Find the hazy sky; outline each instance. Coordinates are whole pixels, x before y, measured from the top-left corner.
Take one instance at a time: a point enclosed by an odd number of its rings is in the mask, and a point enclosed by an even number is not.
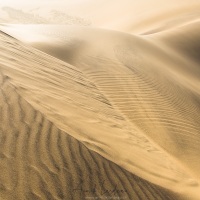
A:
[[[36,4],[52,3],[58,3],[56,4],[62,3],[67,4],[71,4],[83,2],[85,2],[88,0],[35,0],[31,2],[32,1],[22,0],[0,0],[0,4],[3,5],[4,3],[4,5],[23,4],[33,4],[31,5]]]
[[[0,7],[8,6],[17,9],[26,9],[24,10],[31,9],[40,8],[40,7],[44,9],[44,8],[49,9],[68,10],[69,12],[69,10],[73,12],[73,10],[79,10],[89,2],[91,3],[89,4],[95,4],[100,1],[105,1],[103,0],[64,0],[36,0],[32,1],[22,0],[0,0]]]

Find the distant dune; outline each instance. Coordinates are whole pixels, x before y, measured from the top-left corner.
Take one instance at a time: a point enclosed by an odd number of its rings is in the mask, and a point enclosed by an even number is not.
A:
[[[135,15],[129,13],[130,8],[118,0],[116,4],[99,1],[99,10],[94,13],[91,27],[83,25],[84,19],[62,13],[61,18],[68,16],[73,25],[58,25],[59,21],[65,24],[59,17],[55,19],[56,23],[47,25],[51,20],[47,17],[43,24],[15,24],[0,24],[0,114],[1,118],[0,129],[0,171],[0,194],[3,200],[18,199],[59,199],[70,200],[89,199],[172,200],[200,200],[200,194],[200,156],[200,60],[199,53],[200,47],[199,8],[200,4],[194,2],[189,7],[189,1],[184,1],[180,7],[173,3],[168,4],[165,0],[162,5],[155,0],[153,4],[141,2],[133,4],[138,10]],[[89,9],[97,6],[88,1],[83,8],[81,16]],[[108,16],[109,11],[114,11],[122,5],[122,9],[117,15]],[[146,5],[147,12],[141,16],[142,5]],[[101,20],[99,12],[105,12]],[[125,16],[119,21],[119,16]],[[153,7],[158,3],[158,8]],[[122,14],[128,12],[128,16]],[[55,11],[58,17],[59,12]]]

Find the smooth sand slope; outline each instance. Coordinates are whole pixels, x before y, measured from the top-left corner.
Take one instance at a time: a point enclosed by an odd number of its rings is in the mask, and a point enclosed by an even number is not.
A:
[[[199,105],[200,99],[198,85],[194,89],[192,86],[199,81],[197,76],[194,80],[181,69],[187,69],[189,61],[176,54],[171,56],[168,45],[156,46],[156,35],[153,39],[146,36],[135,36],[117,32],[90,28],[85,28],[70,26],[40,26],[2,26],[1,29],[11,35],[53,56],[46,55],[7,36],[3,36],[1,49],[2,55],[2,71],[9,79],[21,96],[59,128],[70,134],[87,147],[129,171],[151,182],[179,193],[181,199],[199,199],[199,151],[200,109]],[[194,69],[199,63],[192,58],[190,63]],[[67,64],[53,57],[58,58],[73,65]],[[157,42],[162,43],[160,37]],[[160,199],[154,195],[153,199]]]
[[[112,107],[95,86],[85,79],[83,74],[78,70],[73,67],[24,45],[11,37],[1,32],[0,37],[1,48],[0,55],[0,81],[1,89],[0,110],[1,122],[0,126],[1,140],[0,156],[1,160],[0,165],[1,172],[0,177],[0,191],[1,199],[7,200],[36,199],[76,199],[87,199],[90,197],[102,197],[128,199],[145,199],[176,200],[180,198],[178,194],[175,194],[165,189],[143,180],[97,154],[93,151],[87,149],[83,143],[99,152],[111,153],[103,143],[100,143],[93,138],[96,130],[88,131],[92,127],[87,127],[88,123],[91,125],[100,123],[101,130],[108,128],[104,135],[99,135],[99,137],[106,137],[113,134],[119,138],[118,131],[112,131],[112,127],[118,129],[125,123],[123,118],[116,114]],[[135,143],[142,145],[143,139],[141,135]],[[60,107],[63,111],[63,113],[58,112],[55,107]],[[142,150],[151,146],[137,147]],[[73,135],[80,139],[77,140],[69,135]],[[88,112],[93,113],[92,120]],[[70,133],[62,131],[59,127],[66,130]],[[85,117],[83,114],[82,109],[85,109]],[[77,125],[81,120],[82,126]],[[89,91],[91,96],[86,96]],[[88,102],[84,103],[84,97]],[[106,113],[106,119],[102,118]],[[56,105],[53,110],[52,105]],[[91,107],[86,107],[89,103]],[[147,146],[149,141],[145,141]],[[77,121],[73,122],[74,117]],[[122,138],[127,135],[121,135]],[[108,139],[108,142],[114,142]],[[119,119],[120,123],[116,124]],[[78,190],[82,188],[82,192]]]

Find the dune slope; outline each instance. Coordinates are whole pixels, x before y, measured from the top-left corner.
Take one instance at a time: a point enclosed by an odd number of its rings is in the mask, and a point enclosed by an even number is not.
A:
[[[0,79],[1,89],[0,114],[2,121],[0,125],[1,135],[1,144],[0,153],[1,161],[0,165],[1,173],[0,180],[1,186],[0,192],[1,198],[5,200],[28,199],[87,199],[92,196],[103,197],[119,197],[127,199],[158,199],[162,200],[169,199],[182,199],[179,195],[141,179],[85,147],[85,145],[92,149],[92,145],[88,143],[96,140],[89,138],[83,131],[74,129],[79,127],[71,124],[70,118],[73,118],[73,113],[69,111],[75,106],[76,111],[86,104],[76,106],[78,98],[69,99],[71,96],[69,87],[63,87],[65,91],[62,91],[61,83],[59,89],[53,78],[53,74],[50,70],[54,70],[54,74],[62,70],[71,72],[65,80],[69,84],[73,74],[79,77],[79,82],[73,82],[78,85],[78,89],[71,85],[74,96],[75,91],[85,95],[83,90],[87,86],[90,92],[97,93],[95,86],[83,81],[79,71],[75,71],[74,67],[63,63],[24,45],[16,40],[1,32],[0,36],[1,40]],[[62,107],[70,116],[66,122],[66,126],[61,126],[62,120],[59,124],[55,118],[60,116],[59,120],[65,119],[52,108],[48,107],[49,100],[51,104],[58,99],[60,103],[66,100],[67,96],[70,102],[67,107]],[[100,102],[94,106],[98,106],[102,101],[104,106],[103,111],[107,111],[106,116],[113,115],[105,105],[110,105],[102,96],[101,98],[96,94],[95,98]],[[113,126],[120,126],[123,119],[115,114],[114,119]],[[89,123],[95,123],[98,113]],[[42,74],[48,69],[48,75],[50,79]],[[62,94],[58,97],[53,87]],[[61,81],[62,77],[61,73],[56,75]],[[101,152],[101,148],[94,148],[94,150]],[[79,140],[69,136],[74,134]],[[63,132],[61,129],[67,130],[71,133]],[[88,115],[84,120],[91,120]],[[120,123],[116,124],[119,117]],[[80,90],[80,86],[85,86]],[[41,95],[41,100],[37,98]],[[41,94],[46,91],[46,94]],[[83,191],[78,191],[82,188]]]
[[[199,95],[186,86],[173,68],[167,65],[173,65],[176,69],[177,62],[173,63],[168,54],[162,51],[145,38],[114,32],[95,29],[64,26],[15,26],[5,27],[0,28],[23,41],[23,34],[27,34],[31,37],[26,37],[31,45],[54,56],[52,57],[25,45],[12,38],[2,34],[1,44],[1,70],[15,87],[18,93],[36,109],[42,113],[59,128],[67,132],[89,148],[133,173],[151,182],[180,193],[183,197],[198,198],[199,185],[198,181],[199,177],[199,146]],[[54,57],[58,58],[73,65],[67,64],[58,60]],[[177,57],[177,61],[187,64]]]
[[[10,82],[8,77],[3,75],[1,70],[0,75],[0,86],[1,84],[0,94],[1,98],[0,103],[0,114],[2,121],[0,125],[0,167],[1,171],[0,176],[0,196],[2,200],[40,199],[57,200],[65,199],[69,200],[74,199],[87,199],[90,197],[105,197],[141,200],[141,199],[178,200],[179,196],[165,189],[145,181],[102,157],[93,151],[89,150],[80,142],[58,128],[41,113],[33,107],[19,94],[14,86]],[[81,187],[83,190],[81,193]]]

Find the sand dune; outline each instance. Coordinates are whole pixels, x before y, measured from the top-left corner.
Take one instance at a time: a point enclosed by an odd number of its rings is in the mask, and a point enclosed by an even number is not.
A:
[[[131,172],[151,182],[187,196],[198,195],[199,187],[198,179],[199,153],[199,106],[198,102],[199,96],[183,84],[183,79],[177,79],[176,72],[168,68],[169,57],[145,38],[121,33],[97,29],[66,26],[19,26],[3,26],[2,30],[22,40],[24,34],[30,35],[25,41],[37,48],[50,54],[54,57],[51,57],[22,44],[4,34],[1,48],[4,55],[2,69],[4,74],[9,77],[10,82],[14,85],[20,95],[36,109],[42,113],[59,128],[73,136],[89,148]],[[73,65],[66,64],[54,58],[55,57]],[[6,62],[6,55],[10,55],[10,59]],[[26,61],[21,59],[25,57]]]
[[[58,5],[53,1],[48,5],[37,2],[38,7],[28,6],[23,7],[10,5],[1,6],[0,23],[28,23],[28,25],[18,24],[0,24],[0,164],[0,199],[9,200],[43,199],[76,200],[89,199],[172,200],[200,200],[200,156],[200,79],[199,56],[200,44],[199,11],[200,5],[198,1],[192,0],[161,1],[155,0],[148,1],[114,0],[109,1],[101,0],[94,1],[86,0],[84,2],[62,3]]]
[[[113,197],[120,197],[126,199],[161,199],[175,200],[179,199],[178,195],[145,181],[102,157],[93,151],[88,150],[82,143],[72,137],[67,133],[60,130],[51,122],[47,120],[45,116],[33,107],[19,94],[14,86],[10,82],[8,77],[0,73],[0,77],[1,91],[0,89],[1,99],[1,108],[0,113],[2,121],[0,125],[1,135],[0,157],[1,161],[0,166],[1,170],[0,179],[0,194],[2,200],[33,199],[87,199],[91,196],[104,197],[102,196]],[[82,187],[84,192],[78,191]],[[112,193],[116,184],[118,186]]]
[[[57,78],[62,79],[61,70],[66,73],[71,71],[64,80],[69,86],[63,85],[63,88],[73,87],[73,93],[69,94],[69,90],[61,93],[68,96],[69,105],[66,109],[64,114],[69,113],[70,117],[66,123],[65,129],[70,130],[74,128],[79,128],[76,134],[81,134],[79,138],[85,145],[91,147],[87,141],[94,142],[96,140],[85,137],[81,126],[72,125],[69,119],[73,117],[73,112],[69,112],[75,105],[75,109],[79,109],[87,103],[76,105],[79,98],[69,99],[75,92],[76,87],[70,85],[71,75],[78,76],[78,82],[73,82],[78,85],[79,92],[83,93],[80,87],[85,88],[90,86],[89,91],[95,92],[95,87],[86,82],[84,83],[83,76],[79,76],[80,72],[72,67],[41,53],[23,45],[1,32],[1,114],[2,118],[1,129],[1,169],[3,172],[1,175],[1,195],[3,199],[84,199],[95,194],[88,192],[79,192],[73,191],[83,179],[82,187],[86,190],[96,189],[97,196],[104,195],[113,197],[117,196],[130,199],[177,199],[176,195],[166,190],[145,181],[133,175],[95,153],[85,148],[85,146],[54,125],[64,128],[55,119],[55,124],[46,119],[51,119],[57,117],[60,121],[63,118],[56,111],[47,107],[49,101],[53,104],[52,99],[58,99],[60,103],[67,100],[64,96],[57,96],[55,89],[53,89],[60,81],[56,83],[52,76],[56,74]],[[102,121],[102,116],[98,113],[98,117],[90,119],[89,116],[85,117],[81,113],[78,118],[82,118],[88,123],[97,123],[98,118]],[[38,81],[44,79],[45,67],[50,67],[48,73],[55,69],[51,76],[51,80],[46,80],[42,83]],[[113,121],[113,126],[121,126],[123,121],[119,116],[115,115]],[[103,192],[106,190],[114,190],[116,183],[118,189],[123,192],[118,191],[111,194]],[[96,94],[95,98],[103,102],[104,105],[109,105],[106,99],[101,98]],[[107,112],[106,115],[109,116],[109,110],[104,106],[99,112]],[[46,94],[41,96],[42,100],[38,100],[37,96],[46,91]],[[48,96],[48,87],[50,86],[52,96]],[[45,114],[40,112],[42,107]],[[101,103],[93,104],[97,107]],[[112,132],[117,135],[117,130]],[[60,87],[59,93],[62,91],[62,87]],[[47,95],[49,99],[43,99]],[[41,87],[43,84],[45,91]],[[45,81],[49,84],[44,85]],[[97,108],[91,107],[90,110]],[[117,119],[120,123],[116,124]],[[65,108],[60,105],[61,109]],[[110,115],[113,115],[114,110]]]
[[[199,20],[193,22],[177,28],[175,29],[170,30],[154,34],[155,35],[149,36],[153,39],[155,38],[156,41],[163,42],[162,46],[165,45],[169,46],[170,48],[178,53],[182,56],[182,60],[184,58],[190,62],[193,61],[193,65],[196,63],[197,66],[200,59],[198,54],[200,47],[200,43],[198,42],[200,39],[199,32],[200,34],[200,26],[199,28],[200,23]]]

